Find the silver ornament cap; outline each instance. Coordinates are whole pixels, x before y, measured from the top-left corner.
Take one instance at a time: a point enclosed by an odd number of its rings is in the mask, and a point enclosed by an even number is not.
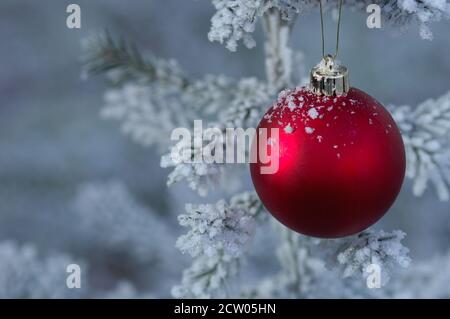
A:
[[[331,55],[326,55],[317,66],[312,69],[310,73],[310,85],[312,90],[315,94],[329,96],[337,96],[342,95],[347,93],[349,89],[348,76],[348,71],[346,67],[335,63],[335,58]]]

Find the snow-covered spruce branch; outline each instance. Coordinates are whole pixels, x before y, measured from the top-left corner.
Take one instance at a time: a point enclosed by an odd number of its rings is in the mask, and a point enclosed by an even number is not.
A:
[[[181,96],[188,88],[190,83],[175,61],[161,59],[151,56],[145,57],[133,46],[128,44],[124,41],[115,41],[106,33],[102,33],[84,40],[84,74],[89,75],[105,74],[111,85],[104,95],[105,104],[101,111],[102,118],[113,119],[121,121],[121,128],[124,133],[131,136],[133,140],[145,146],[158,145],[160,150],[165,149],[169,140],[171,131],[174,127],[187,126],[195,116],[194,109],[190,108],[183,108],[181,101]]]
[[[407,235],[401,231],[393,231],[388,233],[382,230],[377,232],[371,230],[367,230],[357,235],[335,240],[321,240],[318,247],[325,258],[327,266],[338,268],[342,274],[343,278],[361,275],[365,278],[369,275],[372,270],[368,267],[374,265],[380,269],[381,281],[381,285],[385,285],[390,279],[391,273],[399,266],[405,268],[409,266],[411,260],[408,255],[409,249],[403,246],[401,242]]]
[[[124,39],[114,40],[108,32],[103,32],[91,36],[83,40],[82,45],[84,50],[83,61],[83,76],[88,76],[106,74],[112,85],[118,85],[129,80],[134,79],[144,80],[148,83],[158,82],[162,84],[180,87],[185,87],[190,83],[174,60],[167,60],[159,59],[153,56],[143,56],[135,46],[128,43]]]
[[[450,273],[448,270],[450,266],[450,253],[448,252],[443,255],[429,259],[417,261],[411,264],[408,268],[396,273],[391,278],[388,284],[381,289],[368,289],[365,282],[354,278],[341,279],[336,276],[335,269],[332,271],[324,269],[321,265],[321,260],[318,260],[316,271],[309,280],[316,280],[314,285],[307,295],[310,298],[422,298],[450,298]],[[263,280],[256,288],[245,295],[245,297],[270,298],[287,297],[284,290],[280,286],[281,281],[279,276]]]
[[[450,151],[448,147],[450,139],[450,92],[449,92],[435,100],[430,99],[420,104],[415,108],[408,106],[390,107],[393,116],[401,129],[406,149],[407,161],[407,169],[406,176],[413,180],[413,191],[414,195],[419,196],[423,195],[429,183],[432,183],[440,200],[449,200],[450,188]]]
[[[255,78],[244,78],[237,82],[222,76],[218,77],[206,76],[206,81],[199,81],[190,86],[186,92],[183,101],[188,105],[199,106],[207,111],[205,115],[212,113],[218,113],[217,119],[208,124],[209,127],[218,128],[224,136],[226,128],[240,128],[245,129],[255,127],[261,115],[274,98],[276,92],[280,89],[291,84],[292,76],[292,64],[293,54],[288,44],[291,29],[289,24],[284,21],[280,12],[275,10],[269,10],[264,17],[264,27],[266,35],[266,59],[267,83],[259,81]],[[219,149],[224,153],[229,146],[224,138],[209,144],[206,148],[203,142],[196,145],[182,140],[172,147],[169,154],[162,156],[161,167],[174,167],[168,178],[168,186],[185,179],[192,190],[196,190],[202,196],[207,195],[209,186],[216,185],[222,175],[225,165],[216,163],[215,158]],[[302,54],[295,55],[299,75],[303,71]],[[192,162],[197,154],[202,154],[203,162]],[[173,154],[179,154],[176,162],[173,158]],[[237,150],[237,152],[246,152],[246,150]]]
[[[266,14],[269,10],[274,9],[278,10],[285,21],[293,21],[297,15],[302,15],[318,5],[318,0],[211,0],[217,11],[211,20],[211,28],[208,34],[209,40],[224,43],[229,50],[236,51],[238,42],[242,41],[247,48],[253,48],[256,44],[252,34],[254,32],[256,25],[258,19]],[[360,9],[365,11],[367,5],[374,3],[380,5],[382,12],[382,16],[386,22],[404,28],[413,23],[418,23],[421,37],[425,39],[431,39],[432,35],[429,24],[433,22],[439,21],[444,18],[450,18],[450,3],[446,0],[348,0],[343,3],[352,9]],[[326,1],[326,7],[335,8],[337,1]]]
[[[241,40],[247,48],[253,48],[256,44],[252,34],[254,31],[259,18],[266,14],[268,10],[273,8],[279,10],[285,22],[293,19],[296,15],[310,7],[316,1],[312,0],[298,1],[300,0],[212,0],[213,5],[217,11],[211,20],[211,28],[208,34],[209,41],[217,41],[221,43],[225,43],[226,47],[231,51],[236,51],[238,43]]]
[[[367,5],[374,3],[380,5],[382,12],[382,17],[384,21],[396,27],[400,27],[400,29],[405,29],[413,24],[418,24],[420,35],[422,39],[431,40],[433,36],[431,31],[430,24],[445,19],[450,19],[450,2],[447,0],[362,0],[349,0],[344,2],[354,8],[366,9]]]
[[[263,208],[255,193],[246,193],[232,197],[229,204],[222,200],[214,204],[193,205],[189,204],[186,207],[187,214],[179,216],[180,225],[191,229],[177,240],[177,246],[182,252],[190,254],[194,259],[192,266],[184,271],[181,284],[173,288],[172,293],[175,297],[197,297],[208,298],[225,296],[230,279],[238,273],[242,255],[252,238],[257,221],[265,216],[261,213]]]
[[[243,296],[253,298],[336,298],[389,297],[393,295],[398,281],[403,272],[397,272],[398,267],[404,268],[409,265],[408,249],[400,243],[406,234],[399,231],[388,233],[383,231],[375,232],[369,230],[357,235],[335,240],[324,240],[306,237],[295,233],[279,225],[275,225],[280,231],[282,239],[276,253],[281,266],[280,272],[261,281],[256,287],[244,290]],[[369,267],[372,263],[380,266],[381,284],[386,284],[390,275],[395,272],[395,276],[391,277],[392,286],[386,285],[381,292],[368,288],[366,283]]]
[[[107,34],[101,34],[87,42],[86,48],[85,69],[88,74],[105,73],[112,81],[112,86],[105,94],[105,105],[101,111],[102,117],[120,120],[123,133],[130,135],[137,142],[146,146],[158,144],[160,150],[167,147],[172,130],[177,127],[190,127],[195,118],[212,118],[207,126],[221,129],[237,127],[242,128],[254,127],[265,108],[270,105],[276,90],[289,84],[291,80],[292,53],[287,44],[290,28],[281,18],[280,13],[271,10],[265,19],[265,27],[268,35],[266,43],[268,84],[253,78],[245,78],[238,81],[221,75],[216,76],[208,75],[198,80],[188,80],[174,61],[165,61],[154,57],[146,59],[132,46],[120,41],[115,41]],[[189,159],[185,159],[180,163],[175,163],[169,154],[162,157],[161,167],[174,167],[168,178],[169,186],[185,179],[191,188],[205,196],[209,185],[216,185],[225,166],[207,162],[213,154],[202,154],[207,157],[202,163],[186,163]],[[179,151],[187,156],[193,156],[197,152],[203,152],[203,148],[191,151],[190,146],[181,141],[169,151]]]
[[[202,147],[197,147],[193,145],[191,141],[187,141],[182,139],[171,148],[169,153],[162,156],[160,164],[162,168],[172,168],[172,171],[169,173],[167,183],[168,186],[178,183],[182,181],[186,181],[189,187],[201,196],[206,196],[209,190],[213,185],[217,185],[223,173],[224,168],[223,166],[213,162],[209,163],[204,161],[194,162],[193,159],[197,156],[204,156],[203,148],[203,143],[200,141]],[[223,147],[223,144],[219,144],[218,148]],[[210,155],[209,157],[214,157]]]
[[[202,138],[199,142],[194,144],[192,140],[182,139],[171,148],[169,153],[163,156],[161,160],[161,166],[165,168],[174,168],[168,177],[168,185],[185,180],[191,188],[203,196],[207,194],[210,187],[217,184],[226,165],[217,161],[218,152],[225,154],[227,146],[235,147],[227,144],[225,136],[227,128],[240,128],[245,129],[255,127],[264,108],[268,106],[272,98],[271,90],[263,83],[254,78],[245,78],[233,84],[229,83],[227,91],[218,90],[215,95],[209,94],[206,98],[218,112],[217,119],[206,125],[204,135],[208,128],[223,136],[212,141],[204,139],[202,134],[198,135],[194,134],[194,138]],[[190,99],[193,103],[195,95],[191,95]],[[238,149],[235,153],[247,151]],[[196,161],[198,154],[202,161]],[[202,98],[201,94],[196,100]]]
[[[229,127],[249,127],[255,125],[257,117],[270,102],[272,96],[266,84],[254,78],[245,78],[238,81],[222,75],[207,75],[197,80],[188,80],[175,61],[168,61],[151,57],[146,59],[134,47],[123,42],[115,41],[107,34],[101,34],[86,41],[85,50],[85,73],[93,75],[103,73],[112,80],[111,85],[104,95],[105,105],[102,109],[101,113],[104,118],[115,119],[121,122],[122,131],[130,136],[137,142],[146,146],[159,145],[161,150],[167,147],[173,129],[177,127],[191,127],[193,119],[217,116],[209,126],[222,128]]]

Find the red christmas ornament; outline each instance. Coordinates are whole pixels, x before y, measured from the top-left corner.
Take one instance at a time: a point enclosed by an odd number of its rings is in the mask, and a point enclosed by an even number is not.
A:
[[[347,71],[343,66],[335,67],[330,59],[312,71],[311,86],[281,93],[277,103],[268,110],[259,124],[252,148],[253,155],[257,152],[273,152],[278,149],[278,159],[271,158],[271,162],[278,160],[278,170],[270,174],[265,174],[260,170],[269,165],[258,156],[258,160],[250,165],[252,179],[256,190],[261,200],[269,212],[284,225],[300,233],[311,236],[327,238],[343,237],[357,233],[372,225],[382,217],[392,205],[400,190],[405,172],[405,155],[403,141],[396,124],[386,109],[377,101],[367,94],[355,88],[348,88]],[[278,134],[274,134],[270,129],[278,129]],[[267,135],[261,134],[263,129],[267,129]],[[265,145],[263,151],[261,145]]]

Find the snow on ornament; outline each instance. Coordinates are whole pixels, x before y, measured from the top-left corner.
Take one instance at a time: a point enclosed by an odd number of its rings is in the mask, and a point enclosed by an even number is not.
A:
[[[325,238],[335,238],[351,235],[362,231],[376,222],[388,211],[399,193],[405,175],[405,153],[402,138],[395,122],[386,109],[376,100],[362,91],[348,85],[348,72],[344,66],[336,65],[332,56],[328,55],[311,72],[311,84],[307,87],[283,91],[276,104],[269,108],[256,130],[265,129],[278,148],[278,170],[272,174],[263,174],[261,168],[268,165],[257,157],[257,161],[250,165],[252,179],[257,193],[268,211],[283,224],[293,230],[306,235]],[[252,152],[259,154],[258,145],[259,134],[255,134],[255,138],[252,144]],[[294,103],[302,107],[291,108],[288,103]],[[270,136],[271,129],[277,129],[278,133]],[[270,144],[267,150],[270,154]]]

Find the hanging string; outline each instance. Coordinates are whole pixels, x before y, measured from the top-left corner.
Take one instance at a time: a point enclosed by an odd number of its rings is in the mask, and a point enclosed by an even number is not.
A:
[[[323,13],[322,0],[319,0],[320,9],[320,13],[321,31],[322,49],[322,57],[325,58],[325,47],[324,32],[323,15]]]
[[[337,57],[339,49],[339,45],[340,29],[341,20],[342,8],[343,0],[340,0],[339,5],[338,21],[337,25],[336,38],[336,51],[334,55],[333,56],[334,60]],[[325,41],[324,32],[323,13],[323,9],[322,0],[319,0],[320,13],[321,29],[322,50],[322,55],[324,59],[325,57]]]

